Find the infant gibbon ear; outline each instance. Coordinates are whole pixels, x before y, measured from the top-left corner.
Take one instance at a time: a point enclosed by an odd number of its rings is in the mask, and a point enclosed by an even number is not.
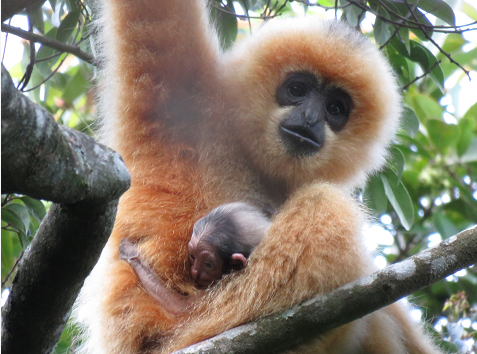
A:
[[[240,270],[244,269],[247,265],[247,259],[243,254],[239,253],[236,253],[232,254],[230,262],[231,268],[233,268],[235,270]]]

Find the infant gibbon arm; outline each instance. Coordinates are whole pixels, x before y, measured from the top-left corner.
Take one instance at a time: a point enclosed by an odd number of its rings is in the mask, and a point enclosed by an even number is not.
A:
[[[130,241],[129,237],[125,237],[121,241],[119,248],[120,254],[120,258],[128,262],[134,270],[145,290],[165,309],[175,315],[181,315],[185,313],[189,307],[203,295],[203,292],[199,291],[191,295],[182,295],[166,287],[163,283],[157,276],[151,268],[144,264],[140,257],[137,245]]]

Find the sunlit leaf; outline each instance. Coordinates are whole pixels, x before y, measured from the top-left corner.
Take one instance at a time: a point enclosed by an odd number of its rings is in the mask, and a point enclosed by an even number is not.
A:
[[[467,0],[469,1],[464,1],[462,4],[461,10],[469,17],[474,21],[477,21],[477,9],[475,8],[475,4],[474,2],[474,6],[470,5],[475,0]]]
[[[430,118],[441,118],[443,113],[443,109],[435,100],[428,96],[421,94],[415,94],[414,98],[416,105],[413,107],[416,114],[418,113],[417,108],[418,108],[423,116],[418,116],[421,122],[425,122]]]

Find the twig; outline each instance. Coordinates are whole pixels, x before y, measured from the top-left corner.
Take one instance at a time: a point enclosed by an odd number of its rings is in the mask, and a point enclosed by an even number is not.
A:
[[[454,64],[463,70],[468,77],[470,81],[471,79],[470,75],[469,71],[468,71],[452,58],[450,54],[449,54],[440,47],[439,44],[434,41],[424,28],[424,26],[420,25],[419,26],[424,35],[439,51],[440,52],[450,60],[450,62]],[[412,10],[410,5],[407,0],[404,0],[404,2],[408,8],[411,12],[411,15],[417,22],[418,20],[416,16]]]
[[[2,32],[10,33],[20,37],[24,39],[32,41],[36,43],[40,43],[47,46],[52,48],[63,52],[70,53],[83,60],[91,64],[96,66],[97,63],[94,57],[88,53],[82,51],[79,47],[66,44],[56,40],[40,35],[28,32],[16,27],[5,24],[2,24],[1,27]]]
[[[426,72],[419,76],[414,79],[405,85],[401,87],[401,90],[405,90],[406,89],[411,85],[420,79],[426,76],[430,73],[431,73],[434,68],[438,66],[441,62],[441,60],[438,60],[433,64],[431,68],[429,68]]]

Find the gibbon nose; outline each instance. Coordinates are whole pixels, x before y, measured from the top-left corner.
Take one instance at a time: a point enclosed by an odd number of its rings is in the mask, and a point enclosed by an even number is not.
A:
[[[321,117],[322,120],[323,118],[319,112],[319,111],[316,110],[312,108],[306,108],[302,113],[302,118],[306,125],[307,122],[310,126],[311,126],[315,125]]]
[[[193,267],[191,269],[191,275],[193,279],[193,280],[197,280],[197,279],[199,275],[199,270],[197,268]]]

